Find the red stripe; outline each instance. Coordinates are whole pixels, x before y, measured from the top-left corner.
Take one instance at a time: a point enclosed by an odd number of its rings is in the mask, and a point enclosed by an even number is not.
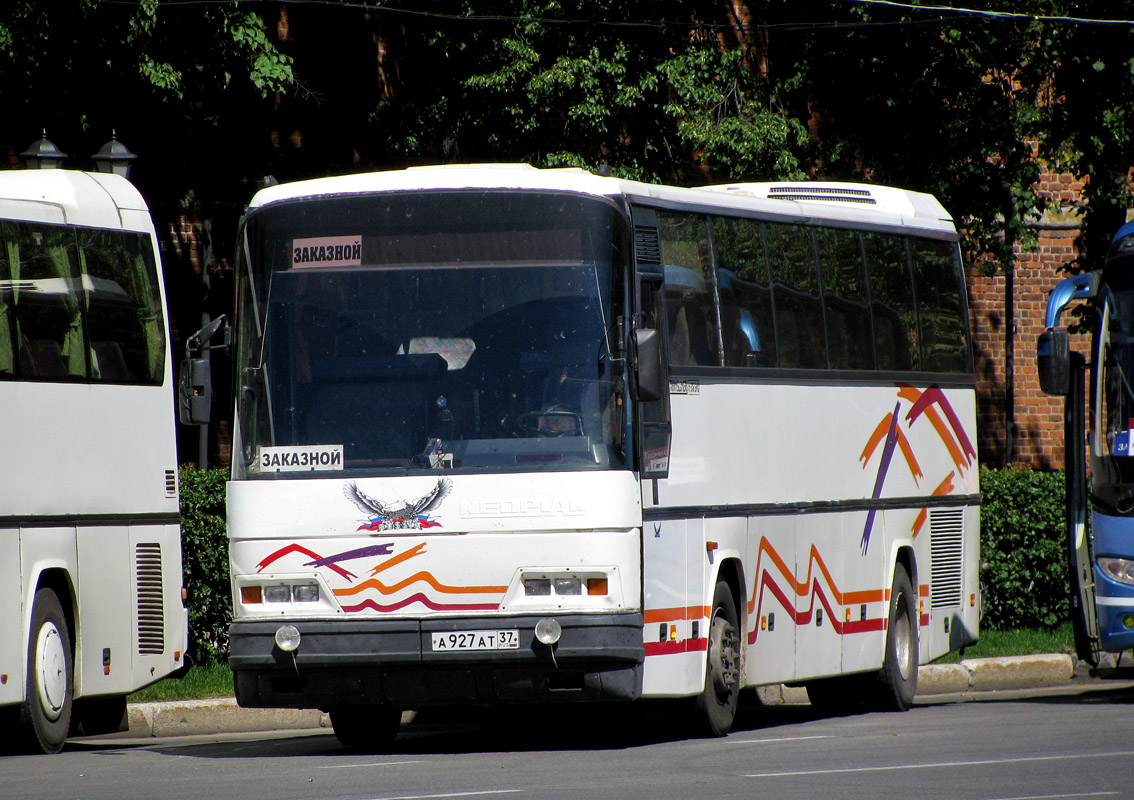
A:
[[[669,641],[664,642],[646,643],[644,647],[646,656],[669,655],[690,652],[702,652],[707,650],[708,639],[695,639],[693,640]]]
[[[370,598],[359,604],[352,606],[342,606],[344,612],[353,613],[368,609],[382,613],[386,613],[401,609],[415,602],[419,602],[432,610],[439,611],[490,611],[498,609],[498,604],[493,603],[487,604],[437,604],[423,594],[419,593],[390,605],[380,605]]]

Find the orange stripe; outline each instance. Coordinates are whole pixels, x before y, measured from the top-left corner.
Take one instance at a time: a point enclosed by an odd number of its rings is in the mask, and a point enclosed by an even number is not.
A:
[[[669,622],[677,620],[696,620],[708,618],[711,612],[710,606],[690,606],[673,608],[653,609],[647,609],[643,611],[643,623]]]
[[[913,538],[916,538],[927,519],[928,510],[923,508],[919,513],[912,527],[912,532]]]
[[[843,595],[843,605],[849,605],[865,603],[882,602],[886,599],[884,590],[862,590],[864,591],[849,592]]]
[[[403,562],[424,552],[426,543],[423,542],[405,551],[382,562],[371,570],[372,577],[380,572]]]
[[[881,441],[887,434],[892,421],[893,414],[888,412],[876,428],[869,439],[859,459],[865,468],[874,450]]]
[[[426,583],[439,592],[449,594],[460,594],[487,593],[502,594],[507,591],[507,586],[478,586],[456,587],[440,584],[429,572],[420,572],[392,586],[387,586],[376,579],[371,579],[352,587],[334,590],[335,596],[352,596],[368,589],[374,589],[385,595],[391,595],[411,584],[420,581]]]
[[[932,496],[940,496],[947,495],[953,491],[953,481],[954,473],[950,473],[933,491]]]
[[[762,537],[759,548],[756,569],[757,583],[756,588],[748,604],[748,611],[751,616],[755,612],[757,599],[762,572],[760,563],[765,553],[770,558],[798,596],[803,597],[810,591],[813,575],[813,565],[817,565],[824,577],[836,601],[841,605],[855,604],[865,602],[875,602],[883,590],[862,590],[845,594],[839,590],[815,545],[810,547],[807,576],[803,582],[796,581],[794,570],[790,569],[773,547],[766,537]]]

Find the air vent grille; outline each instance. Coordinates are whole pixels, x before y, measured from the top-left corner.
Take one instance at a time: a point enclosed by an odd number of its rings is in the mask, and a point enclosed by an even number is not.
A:
[[[962,509],[938,509],[930,512],[931,588],[930,599],[932,608],[954,607],[961,605],[963,593],[963,558],[964,526]]]
[[[137,543],[136,549],[137,612],[138,628],[138,654],[143,655],[160,655],[165,651],[164,630],[164,612],[161,547],[160,543]]]
[[[169,469],[171,470],[165,470],[165,494],[167,498],[172,498],[177,496],[177,474],[176,470]]]
[[[648,226],[635,226],[635,255],[638,265],[662,265],[660,238],[657,228]]]
[[[777,186],[770,188],[767,195],[769,199],[778,199],[802,201],[815,200],[844,202],[876,205],[877,201],[872,196],[870,190],[845,187],[830,187],[799,185]]]

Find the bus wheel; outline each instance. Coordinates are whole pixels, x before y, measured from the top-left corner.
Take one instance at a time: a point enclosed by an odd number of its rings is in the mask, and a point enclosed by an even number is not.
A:
[[[741,682],[740,671],[741,656],[740,647],[740,631],[737,610],[729,585],[721,580],[716,586],[708,635],[706,676],[704,689],[695,701],[698,721],[704,733],[711,736],[723,736],[729,732],[735,719]]]
[[[917,601],[910,578],[904,567],[897,566],[891,595],[884,664],[876,676],[871,709],[883,711],[904,711],[909,709],[915,696],[918,676],[919,644]]]
[[[400,725],[402,710],[386,707],[364,707],[362,708],[347,708],[330,710],[329,714],[334,732],[342,745],[352,749],[369,752],[376,752],[388,747],[396,737]]]
[[[71,719],[73,683],[72,668],[73,660],[68,625],[59,599],[52,589],[39,589],[34,598],[27,659],[27,696],[19,711],[18,722],[25,743],[29,749],[37,748],[45,753],[55,753],[61,750],[68,733]]]

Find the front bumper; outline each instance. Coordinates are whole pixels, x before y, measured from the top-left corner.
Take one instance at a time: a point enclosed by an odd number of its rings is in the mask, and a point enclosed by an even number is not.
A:
[[[595,615],[571,614],[530,616],[388,620],[276,620],[233,623],[230,630],[230,660],[238,703],[246,707],[338,708],[345,706],[389,706],[407,709],[433,706],[587,700],[633,700],[640,696],[644,655],[641,612]],[[432,633],[487,629],[518,630],[518,650],[432,652]],[[562,627],[562,637],[552,648],[540,643],[533,634],[537,621],[551,615]],[[274,634],[282,624],[293,624],[300,632],[303,641],[294,653],[281,652],[275,645]]]

